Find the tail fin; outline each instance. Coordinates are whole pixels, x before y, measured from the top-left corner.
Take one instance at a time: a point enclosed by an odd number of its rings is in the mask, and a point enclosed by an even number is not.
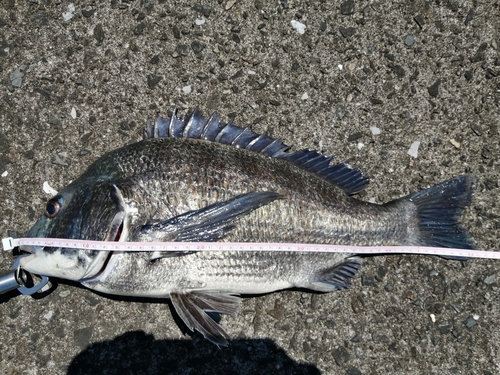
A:
[[[412,194],[400,199],[413,202],[417,209],[417,214],[419,221],[420,236],[417,245],[423,246],[471,249],[475,249],[475,240],[469,234],[465,228],[458,220],[462,214],[466,206],[471,202],[473,190],[475,189],[476,177],[465,175],[454,179],[449,180],[429,188]],[[445,257],[446,259],[467,260],[462,257]]]

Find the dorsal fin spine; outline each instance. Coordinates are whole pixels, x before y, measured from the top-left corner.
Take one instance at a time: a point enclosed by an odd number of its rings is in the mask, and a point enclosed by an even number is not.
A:
[[[183,137],[186,138],[188,137],[189,131],[191,127],[192,126],[195,119],[196,111],[198,110],[195,110],[193,114],[189,117],[183,131]]]
[[[175,119],[177,118],[176,114],[177,112],[177,108],[175,108],[171,116],[169,125],[168,130],[168,137],[174,137],[174,131]]]
[[[240,138],[241,140],[241,138],[246,131],[250,130],[249,127],[246,127],[239,133],[231,143],[231,145],[236,147],[239,148],[241,147],[237,144],[237,143]]]
[[[210,117],[205,126],[200,137],[202,139],[207,139],[206,135],[208,130],[212,125],[212,123],[218,123],[218,116],[217,112],[214,112]]]
[[[263,149],[260,152],[268,155],[268,150],[275,145],[280,142],[278,139],[275,139]]]

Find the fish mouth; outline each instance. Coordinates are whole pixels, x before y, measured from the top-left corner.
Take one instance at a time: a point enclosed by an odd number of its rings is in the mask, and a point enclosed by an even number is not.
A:
[[[41,250],[43,248],[42,246],[30,245],[21,245],[18,247],[21,252],[22,253],[26,253],[33,254],[37,251]]]
[[[20,258],[20,266],[27,271],[39,275],[54,276],[77,281],[97,277],[105,272],[108,266],[111,258],[116,252],[109,252],[105,251],[63,248],[47,247],[35,245],[20,245],[19,249],[22,253],[30,255]],[[122,242],[127,240],[129,230],[127,226],[128,221],[126,212],[121,211],[115,214],[108,231],[105,236],[104,241]]]
[[[43,248],[42,246],[30,245],[20,245],[19,247],[20,253],[20,257],[22,257],[19,264],[21,268],[25,269],[26,264],[36,257],[35,253],[44,249]]]

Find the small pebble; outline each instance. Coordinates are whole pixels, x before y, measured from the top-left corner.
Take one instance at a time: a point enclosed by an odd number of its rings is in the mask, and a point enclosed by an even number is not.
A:
[[[187,94],[191,93],[192,89],[190,85],[186,86],[185,85],[182,89],[182,91],[186,94]]]
[[[365,355],[364,349],[358,346],[354,348],[354,353],[356,357],[357,358],[362,359],[366,356]]]
[[[201,43],[197,41],[193,41],[191,44],[191,47],[194,53],[197,54],[201,53],[203,51],[204,47]]]
[[[372,276],[367,275],[363,275],[362,278],[362,285],[365,286],[377,286],[377,283],[374,277]]]
[[[75,10],[75,5],[72,3],[70,3],[67,7],[68,11],[62,14],[64,21],[68,21],[72,18],[73,18]]]
[[[309,97],[308,93],[306,91],[301,97],[302,100],[307,100]]]
[[[381,132],[379,128],[374,126],[372,126],[371,125],[370,130],[372,133],[372,135],[377,135],[381,134]]]
[[[342,366],[349,361],[350,357],[350,355],[346,348],[345,349],[342,345],[332,351],[332,357],[333,355],[335,361],[338,366]]]
[[[195,22],[196,25],[201,25],[205,24],[206,21],[203,19],[196,19]]]
[[[76,119],[77,115],[76,109],[73,107],[72,106],[71,112],[70,114],[73,119]]]
[[[466,319],[465,324],[465,326],[470,329],[471,328],[477,324],[477,321],[471,316],[470,316]]]
[[[54,312],[52,310],[48,311],[45,315],[42,316],[47,320],[51,320],[49,319],[53,316]]]
[[[482,136],[483,132],[480,126],[478,125],[472,125],[471,128],[476,135],[478,136]]]
[[[436,321],[436,316],[434,314],[430,314],[430,318],[433,323],[437,322]]]
[[[360,151],[365,145],[362,143],[358,143],[357,146],[357,147]]]
[[[8,171],[4,171],[1,176],[2,177],[6,177],[8,175]]]
[[[407,35],[405,38],[405,42],[404,40],[405,45],[410,46],[412,46],[414,43],[414,39],[413,35]]]
[[[356,34],[356,28],[352,27],[346,27],[340,26],[339,29],[340,32],[343,37],[346,38],[350,37]]]
[[[350,365],[345,374],[348,375],[363,375],[361,371],[355,367],[351,366]]]
[[[65,298],[69,296],[71,292],[69,290],[66,290],[61,292],[60,291],[59,295],[61,298]]]
[[[354,0],[348,0],[344,2],[343,2],[340,7],[340,11],[342,15],[350,15],[354,13],[354,10],[355,4]]]
[[[390,350],[388,351],[397,352],[399,348],[399,345],[395,342],[394,342],[390,344],[388,348]]]
[[[347,61],[345,64],[345,68],[349,71],[353,72],[356,68],[356,61],[354,60],[350,60],[352,61]]]
[[[496,282],[496,274],[491,274],[493,275],[489,275],[485,277],[484,282],[485,284],[490,285]]]
[[[338,119],[342,119],[347,113],[347,112],[346,108],[342,105],[338,105],[335,109],[335,114]]]
[[[70,161],[68,156],[67,153],[63,152],[59,152],[61,153],[56,153],[53,157],[51,161],[52,163],[57,165],[68,166],[70,165]]]
[[[443,325],[441,325],[438,327],[440,332],[442,333],[440,334],[447,334],[452,331],[452,326],[447,324]]]
[[[154,89],[162,79],[162,77],[154,74],[148,74],[147,78],[147,82],[148,86],[150,89]]]
[[[435,83],[428,87],[428,92],[430,96],[434,98],[438,96],[439,92],[439,87],[441,83],[441,81],[439,78]]]
[[[22,83],[22,80],[25,74],[25,72],[28,66],[23,64],[18,68],[12,72],[10,77],[11,79],[11,83],[13,87],[21,87]]]

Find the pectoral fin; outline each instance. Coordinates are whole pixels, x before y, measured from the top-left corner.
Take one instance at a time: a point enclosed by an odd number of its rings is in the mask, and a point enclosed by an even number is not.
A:
[[[170,293],[170,298],[177,313],[189,329],[193,331],[196,330],[201,333],[204,337],[218,346],[228,346],[229,335],[224,330],[218,322],[219,314],[228,314],[233,315],[237,313],[241,304],[241,298],[230,294],[211,292],[184,292],[180,291]]]
[[[162,222],[143,226],[141,232],[141,241],[202,242],[214,242],[219,240],[235,227],[235,221],[254,210],[282,197],[280,194],[273,192],[254,192],[240,195],[226,201],[216,203],[195,211],[190,211]],[[176,256],[188,254],[187,252],[175,253],[164,252],[162,253],[154,252],[152,260],[164,257]]]

